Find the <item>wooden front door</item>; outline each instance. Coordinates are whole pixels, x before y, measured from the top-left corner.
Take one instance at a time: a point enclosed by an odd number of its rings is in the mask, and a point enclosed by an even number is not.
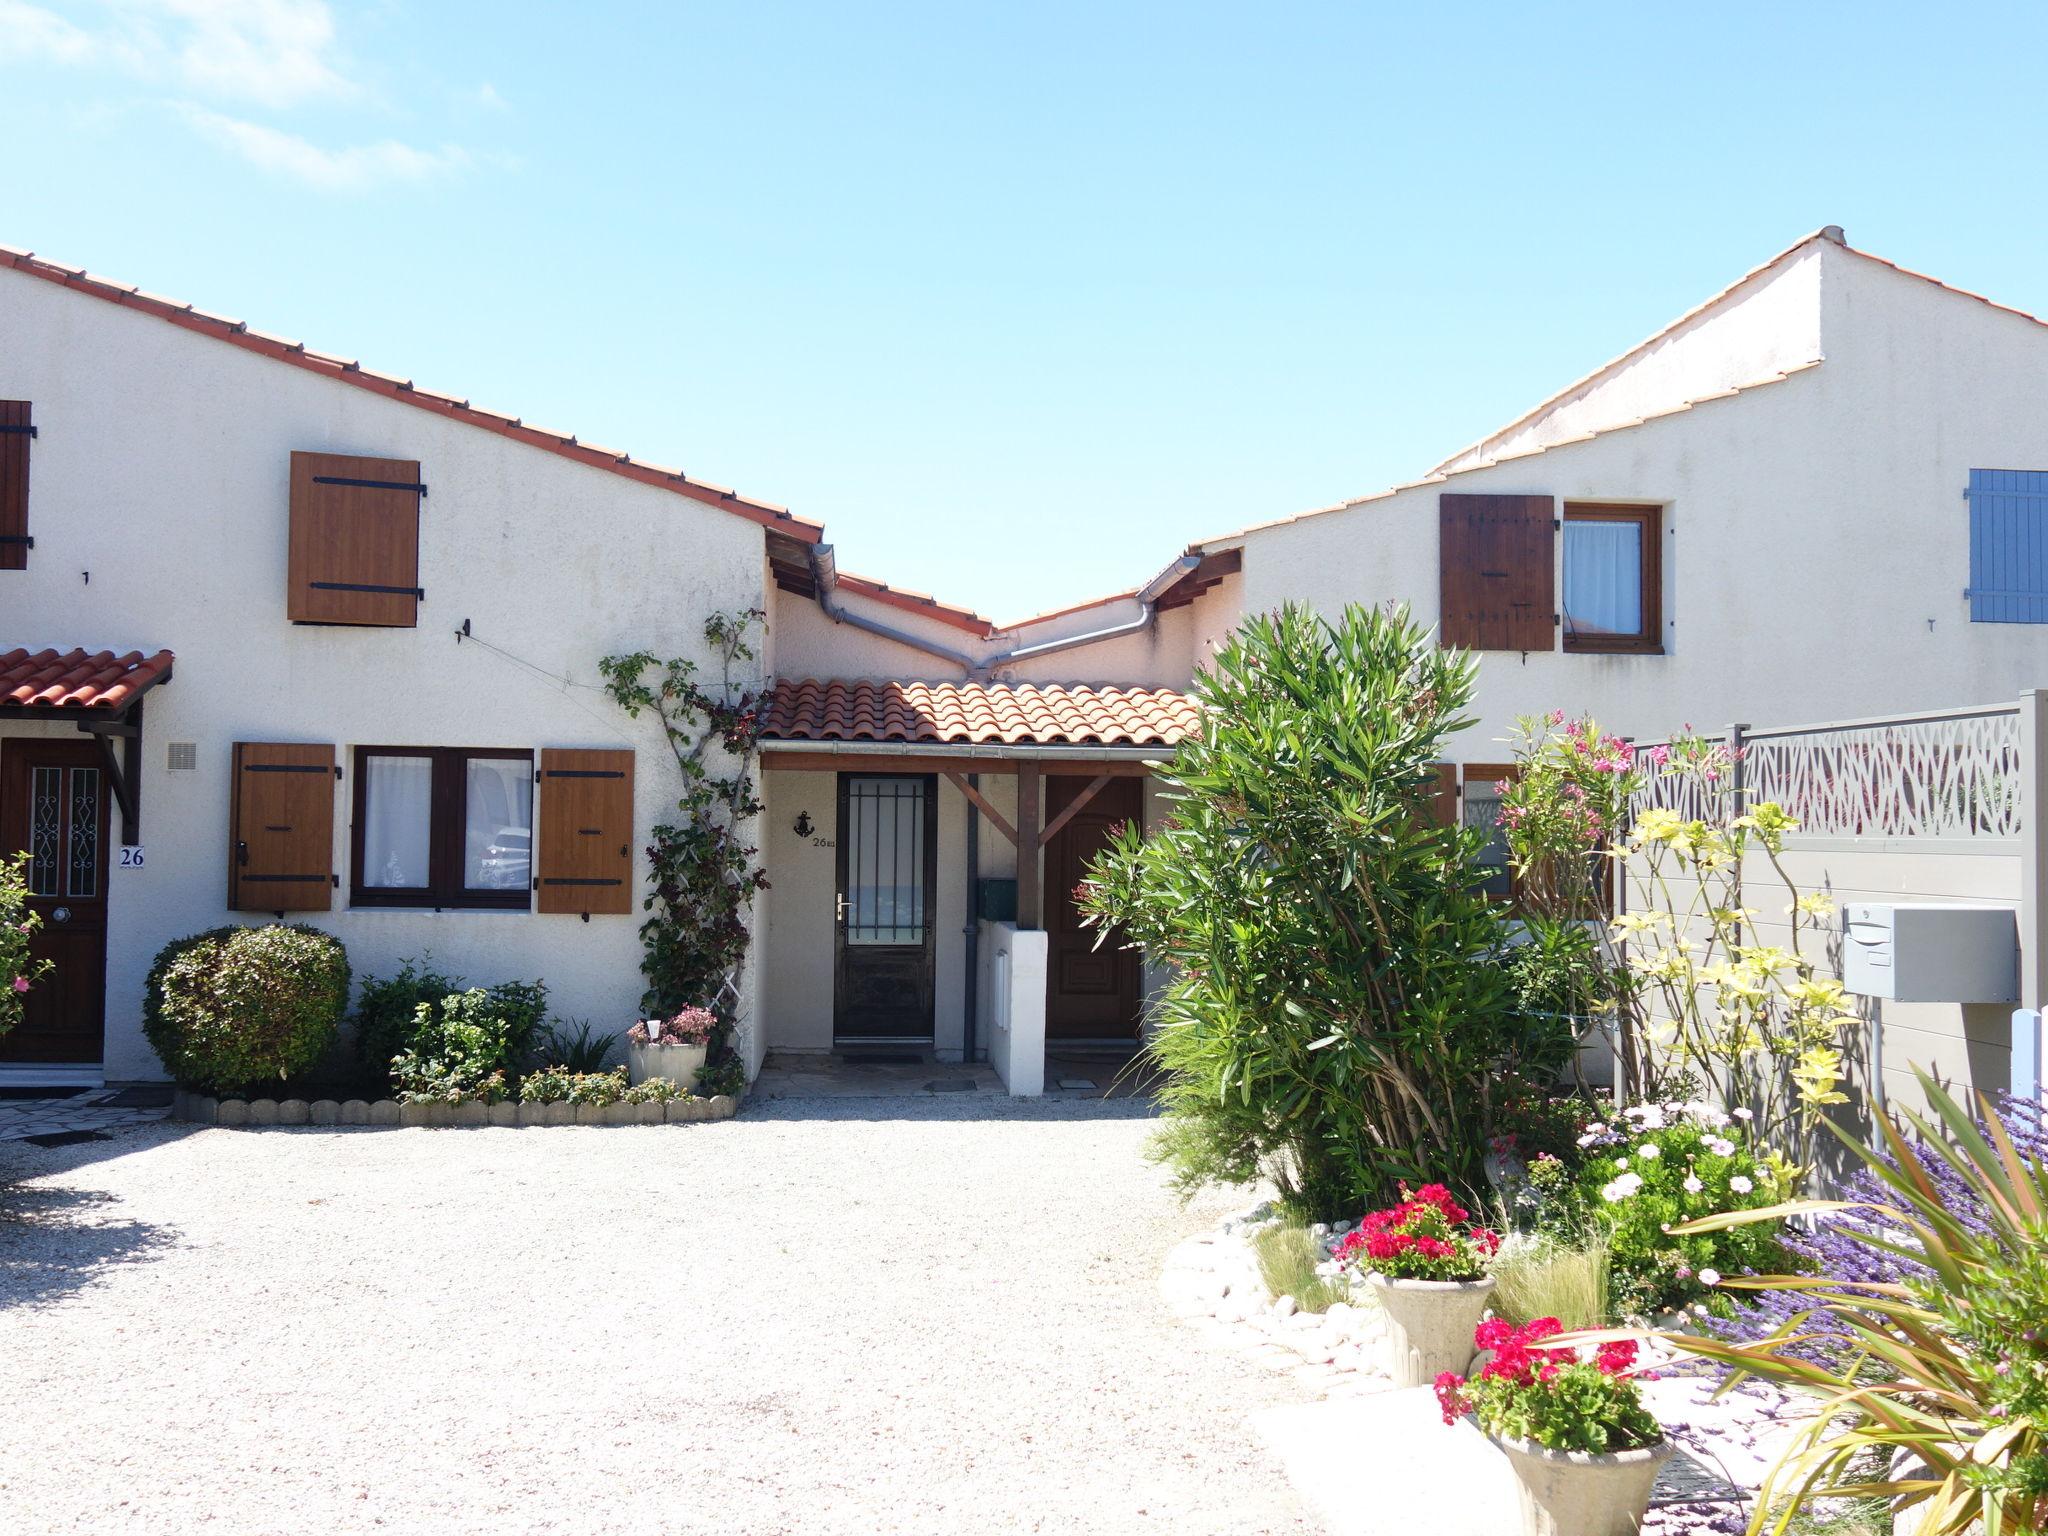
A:
[[[1119,946],[1116,934],[1097,947],[1098,930],[1082,926],[1073,891],[1087,877],[1087,867],[1119,826],[1142,818],[1142,778],[1112,778],[1062,826],[1045,848],[1046,925],[1048,934],[1047,1034],[1050,1039],[1136,1039],[1141,1015],[1141,957],[1137,951]],[[1049,824],[1088,788],[1089,778],[1058,776],[1047,778],[1046,816]]]
[[[936,789],[933,775],[842,774],[839,778],[834,1039],[930,1041],[933,1032],[936,844]]]
[[[14,738],[0,741],[0,848],[10,856],[27,850],[29,905],[42,921],[31,941],[31,956],[52,961],[54,969],[26,995],[23,1021],[0,1039],[0,1062],[101,1063],[105,1002],[109,802],[113,799],[98,747],[94,742]]]

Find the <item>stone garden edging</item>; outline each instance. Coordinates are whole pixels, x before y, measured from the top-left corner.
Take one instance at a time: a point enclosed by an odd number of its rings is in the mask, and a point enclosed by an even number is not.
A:
[[[1217,1342],[1235,1348],[1269,1370],[1290,1373],[1303,1384],[1330,1397],[1356,1397],[1393,1390],[1380,1356],[1385,1322],[1363,1289],[1354,1289],[1358,1301],[1334,1303],[1324,1314],[1299,1311],[1292,1297],[1273,1298],[1266,1289],[1251,1241],[1252,1234],[1278,1219],[1264,1206],[1178,1244],[1167,1256],[1159,1284],[1169,1308]],[[1343,1230],[1311,1229],[1327,1254]]]
[[[422,1127],[438,1128],[677,1124],[729,1119],[737,1113],[738,1099],[729,1095],[634,1104],[515,1103],[411,1104],[388,1100],[220,1099],[179,1090],[174,1095],[170,1119],[180,1122],[242,1128],[313,1126]]]

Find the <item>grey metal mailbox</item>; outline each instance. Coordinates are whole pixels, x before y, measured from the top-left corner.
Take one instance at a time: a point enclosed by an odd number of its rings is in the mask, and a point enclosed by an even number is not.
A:
[[[1849,992],[1893,1001],[1975,1003],[2018,1001],[2018,949],[2016,915],[2008,906],[1856,903],[1844,907],[1842,982]]]

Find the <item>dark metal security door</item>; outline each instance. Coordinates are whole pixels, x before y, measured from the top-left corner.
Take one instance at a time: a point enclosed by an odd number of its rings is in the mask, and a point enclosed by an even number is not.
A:
[[[32,959],[53,961],[53,970],[27,994],[21,1024],[0,1038],[0,1061],[79,1064],[102,1062],[105,997],[109,802],[112,798],[98,747],[92,743],[12,738],[0,744],[0,855],[28,851],[28,905],[43,921],[29,944]]]
[[[842,774],[839,780],[834,1038],[929,1041],[933,1032],[936,836],[935,776]]]

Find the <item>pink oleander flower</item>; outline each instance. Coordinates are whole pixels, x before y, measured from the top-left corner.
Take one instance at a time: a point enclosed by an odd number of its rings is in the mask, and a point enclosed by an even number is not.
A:
[[[31,988],[31,984],[25,976],[16,976],[13,981],[12,986],[14,991],[19,994],[28,992]]]

